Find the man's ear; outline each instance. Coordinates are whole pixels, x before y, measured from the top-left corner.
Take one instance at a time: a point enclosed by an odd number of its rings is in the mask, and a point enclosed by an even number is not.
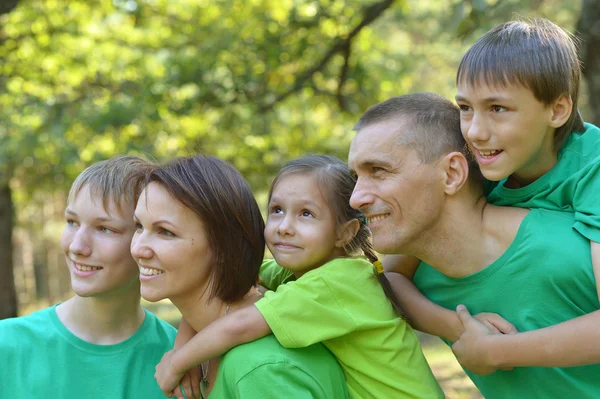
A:
[[[345,222],[341,227],[338,232],[338,238],[335,244],[336,247],[340,248],[344,248],[356,235],[360,227],[360,222],[356,219],[352,219],[352,220]]]
[[[468,179],[469,173],[469,166],[465,155],[459,152],[451,152],[442,159],[440,165],[443,171],[444,185],[444,192],[448,195],[454,195],[461,189]]]
[[[567,122],[573,111],[573,103],[572,98],[568,95],[561,95],[551,106],[551,113],[550,126],[554,128],[558,128],[562,126]]]

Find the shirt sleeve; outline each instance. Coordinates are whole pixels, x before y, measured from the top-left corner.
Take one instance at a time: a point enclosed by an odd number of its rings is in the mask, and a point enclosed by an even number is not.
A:
[[[253,370],[238,381],[236,385],[236,399],[273,399],[286,398],[309,399],[327,399],[325,392],[315,379],[305,372],[296,366],[284,363],[276,363],[272,364],[265,364]]]
[[[357,323],[350,313],[342,306],[344,293],[339,291],[344,289],[344,284],[328,283],[322,274],[315,270],[306,274],[296,281],[279,286],[276,292],[267,292],[264,297],[255,304],[282,346],[289,348],[305,347],[320,342],[345,335],[357,329]]]
[[[281,285],[286,283],[290,281],[294,281],[295,277],[292,272],[280,266],[276,263],[274,259],[265,259],[262,263],[259,273],[260,280],[260,284],[266,288],[270,290],[275,290]]]

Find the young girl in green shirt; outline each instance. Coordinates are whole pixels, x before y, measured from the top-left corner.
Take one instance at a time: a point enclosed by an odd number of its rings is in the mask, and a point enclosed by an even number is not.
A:
[[[348,205],[355,183],[348,167],[337,158],[323,155],[311,155],[292,161],[281,170],[274,180],[269,195],[269,207],[264,239],[276,261],[265,261],[260,274],[267,286],[274,282],[266,280],[269,275],[285,280],[292,276],[295,280],[279,286],[275,292],[269,292],[254,305],[232,312],[205,328],[181,348],[168,352],[157,367],[156,378],[164,393],[170,393],[186,371],[243,343],[249,342],[272,333],[284,347],[302,347],[321,342],[334,354],[343,369],[351,398],[444,398],[443,394],[424,357],[417,338],[411,327],[396,311],[386,292],[389,286],[370,244],[370,234],[365,217]],[[280,266],[286,269],[287,273],[272,273]],[[362,253],[373,263],[353,256]]]

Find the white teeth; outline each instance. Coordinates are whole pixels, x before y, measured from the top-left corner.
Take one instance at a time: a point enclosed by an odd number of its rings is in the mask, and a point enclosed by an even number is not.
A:
[[[140,274],[147,276],[151,276],[163,274],[165,272],[164,271],[152,268],[140,267]]]
[[[376,221],[382,220],[388,217],[389,215],[390,214],[386,214],[382,215],[378,215],[373,217],[368,217],[369,223],[378,222]]]
[[[75,263],[75,266],[78,270],[83,271],[94,271],[102,269],[101,267],[91,266],[82,265]]]
[[[494,150],[492,151],[479,151],[479,152],[483,157],[487,157],[491,156],[496,155],[502,151],[500,150]]]

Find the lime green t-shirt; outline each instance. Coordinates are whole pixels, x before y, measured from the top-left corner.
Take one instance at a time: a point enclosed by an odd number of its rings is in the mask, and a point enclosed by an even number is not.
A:
[[[487,197],[489,203],[501,206],[515,206],[525,208],[541,208],[575,213],[574,228],[587,238],[600,243],[600,129],[594,125],[586,123],[584,133],[572,133],[558,155],[558,162],[551,170],[532,183],[524,187],[516,189],[505,188],[506,179],[500,182]]]
[[[316,344],[305,348],[293,349],[287,349],[282,347],[272,334],[258,340],[233,348],[222,357],[220,363],[215,384],[208,398],[213,399],[277,399],[282,398],[305,399],[328,399],[335,398],[343,399],[348,398],[348,393],[342,370],[330,352],[322,344]]]
[[[282,346],[292,348],[305,347],[321,341],[336,357],[343,369],[351,398],[443,398],[444,394],[428,366],[415,333],[408,323],[398,317],[381,287],[371,263],[362,259],[343,258],[334,260],[305,274],[297,280],[279,286],[276,292],[268,292],[256,305]],[[261,269],[261,279],[265,280],[271,275],[282,277],[280,273],[270,273],[266,270],[273,267],[280,268],[273,260],[266,260]]]
[[[128,399],[141,398],[165,398],[154,378],[155,367],[160,361],[164,353],[172,348],[176,333],[175,328],[148,312],[142,325],[129,339],[114,345],[95,345],[80,339],[70,332],[61,322],[56,313],[55,306],[25,316],[0,321],[0,398],[26,398],[95,399],[118,398]]]
[[[574,221],[574,214],[533,208],[522,222],[513,242],[501,257],[483,270],[461,278],[448,277],[425,263],[421,263],[412,279],[422,293],[432,301],[448,309],[454,310],[458,304],[465,304],[473,314],[485,311],[497,313],[514,324],[520,332],[535,330],[557,324],[595,311],[600,309],[592,265],[589,241],[571,228]],[[486,399],[578,398],[583,399],[600,398],[600,364],[566,368],[523,367],[507,371],[501,370],[487,376],[479,376],[465,370]]]

